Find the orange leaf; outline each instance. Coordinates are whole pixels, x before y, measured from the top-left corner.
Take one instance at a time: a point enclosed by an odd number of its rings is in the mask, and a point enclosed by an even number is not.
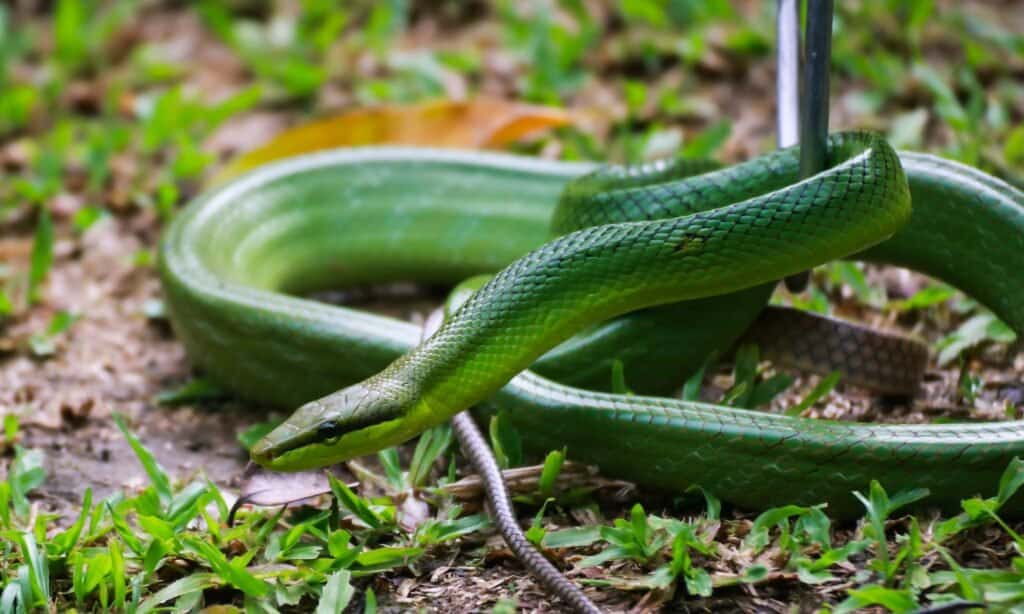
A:
[[[409,105],[390,105],[354,110],[329,119],[312,122],[286,131],[266,144],[235,159],[210,182],[217,184],[270,161],[334,147],[378,144],[396,144],[467,148],[498,148],[546,129],[571,123],[574,118],[562,109],[482,98],[467,102],[440,101]]]

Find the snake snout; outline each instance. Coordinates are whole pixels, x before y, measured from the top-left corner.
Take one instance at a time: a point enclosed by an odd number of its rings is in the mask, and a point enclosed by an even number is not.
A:
[[[293,450],[304,447],[317,442],[321,434],[318,428],[325,420],[325,409],[318,399],[303,405],[287,420],[275,428],[256,443],[249,452],[255,462],[261,465],[273,468],[278,458]]]
[[[265,437],[259,440],[250,450],[250,454],[254,462],[261,465],[267,464],[273,461],[276,455],[273,443]]]
[[[367,433],[383,424],[401,417],[407,406],[387,390],[364,381],[301,406],[290,418],[269,433],[252,448],[251,455],[256,463],[275,470],[290,470],[307,466],[317,457],[335,456],[348,458],[360,455],[367,440],[374,440]]]

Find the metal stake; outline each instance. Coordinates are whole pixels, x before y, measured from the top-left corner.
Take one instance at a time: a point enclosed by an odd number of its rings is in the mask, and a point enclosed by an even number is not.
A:
[[[795,145],[799,142],[800,119],[799,114],[799,66],[800,44],[798,0],[778,0],[777,5],[777,142],[779,149]]]
[[[800,132],[801,156],[800,170],[801,178],[806,178],[825,169],[828,131],[829,109],[829,71],[833,9],[833,0],[809,0],[807,7],[807,26],[803,75],[804,97],[801,111]]]
[[[778,43],[777,119],[779,147],[800,143],[800,179],[807,178],[823,170],[826,166],[829,108],[829,72],[833,10],[833,0],[808,0],[802,76],[803,95],[798,106],[794,101],[794,75],[799,72],[793,52],[793,47],[799,47],[799,32],[796,0],[779,0],[777,21]],[[806,271],[786,278],[785,283],[790,292],[802,292],[808,284],[810,272]],[[794,122],[798,125],[799,139],[793,139]]]

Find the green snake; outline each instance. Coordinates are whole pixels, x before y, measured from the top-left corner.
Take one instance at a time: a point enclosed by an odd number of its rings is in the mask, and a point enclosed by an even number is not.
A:
[[[606,385],[611,362],[623,360],[629,385],[642,392],[665,392],[702,364],[710,352],[731,346],[761,313],[777,280],[833,259],[848,257],[909,267],[950,283],[977,299],[1018,332],[1024,332],[1024,193],[977,170],[929,155],[894,151],[883,139],[864,132],[830,136],[827,171],[798,182],[798,151],[787,148],[728,168],[686,161],[607,169],[500,154],[393,147],[334,150],[267,165],[198,198],[174,220],[161,243],[160,268],[170,318],[191,357],[212,376],[247,399],[300,409],[253,449],[254,460],[274,470],[294,470],[328,465],[399,443],[471,406],[482,416],[503,412],[535,452],[567,446],[570,457],[600,466],[604,473],[677,493],[696,483],[740,508],[826,503],[837,517],[856,513],[860,506],[851,493],[877,478],[890,492],[927,486],[931,505],[954,509],[964,497],[992,494],[1008,461],[1024,452],[1024,422],[917,425],[876,425],[797,418],[662,397],[614,394],[581,388]],[[401,320],[298,298],[317,289],[406,280],[453,284],[472,275],[498,273],[421,345],[419,327]]]

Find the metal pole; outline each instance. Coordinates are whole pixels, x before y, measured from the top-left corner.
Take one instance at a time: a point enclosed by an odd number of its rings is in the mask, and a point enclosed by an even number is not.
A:
[[[829,117],[829,69],[831,45],[833,6],[833,0],[808,0],[807,28],[805,41],[805,60],[803,70],[803,80],[804,92],[800,126],[800,141],[801,147],[800,170],[801,178],[806,178],[821,171],[825,168]]]
[[[829,70],[832,32],[833,0],[807,0],[807,27],[804,39],[804,60],[802,74],[803,95],[800,100],[798,125],[800,152],[800,179],[806,178],[824,170],[826,163],[829,109]],[[778,85],[779,107],[778,115],[780,148],[791,143],[782,141],[789,135],[783,131],[784,114],[790,113],[788,92],[783,92],[784,75],[783,58],[792,44],[790,40],[782,36],[786,23],[795,18],[783,13],[783,6],[788,0],[779,0],[778,28],[779,32],[779,78]],[[785,278],[786,287],[792,292],[800,292],[807,288],[810,272],[805,272]],[[792,8],[787,7],[787,11],[796,11],[794,0]]]
[[[795,145],[799,142],[800,119],[799,114],[799,64],[800,44],[798,0],[778,0],[777,5],[777,142],[779,149]]]

